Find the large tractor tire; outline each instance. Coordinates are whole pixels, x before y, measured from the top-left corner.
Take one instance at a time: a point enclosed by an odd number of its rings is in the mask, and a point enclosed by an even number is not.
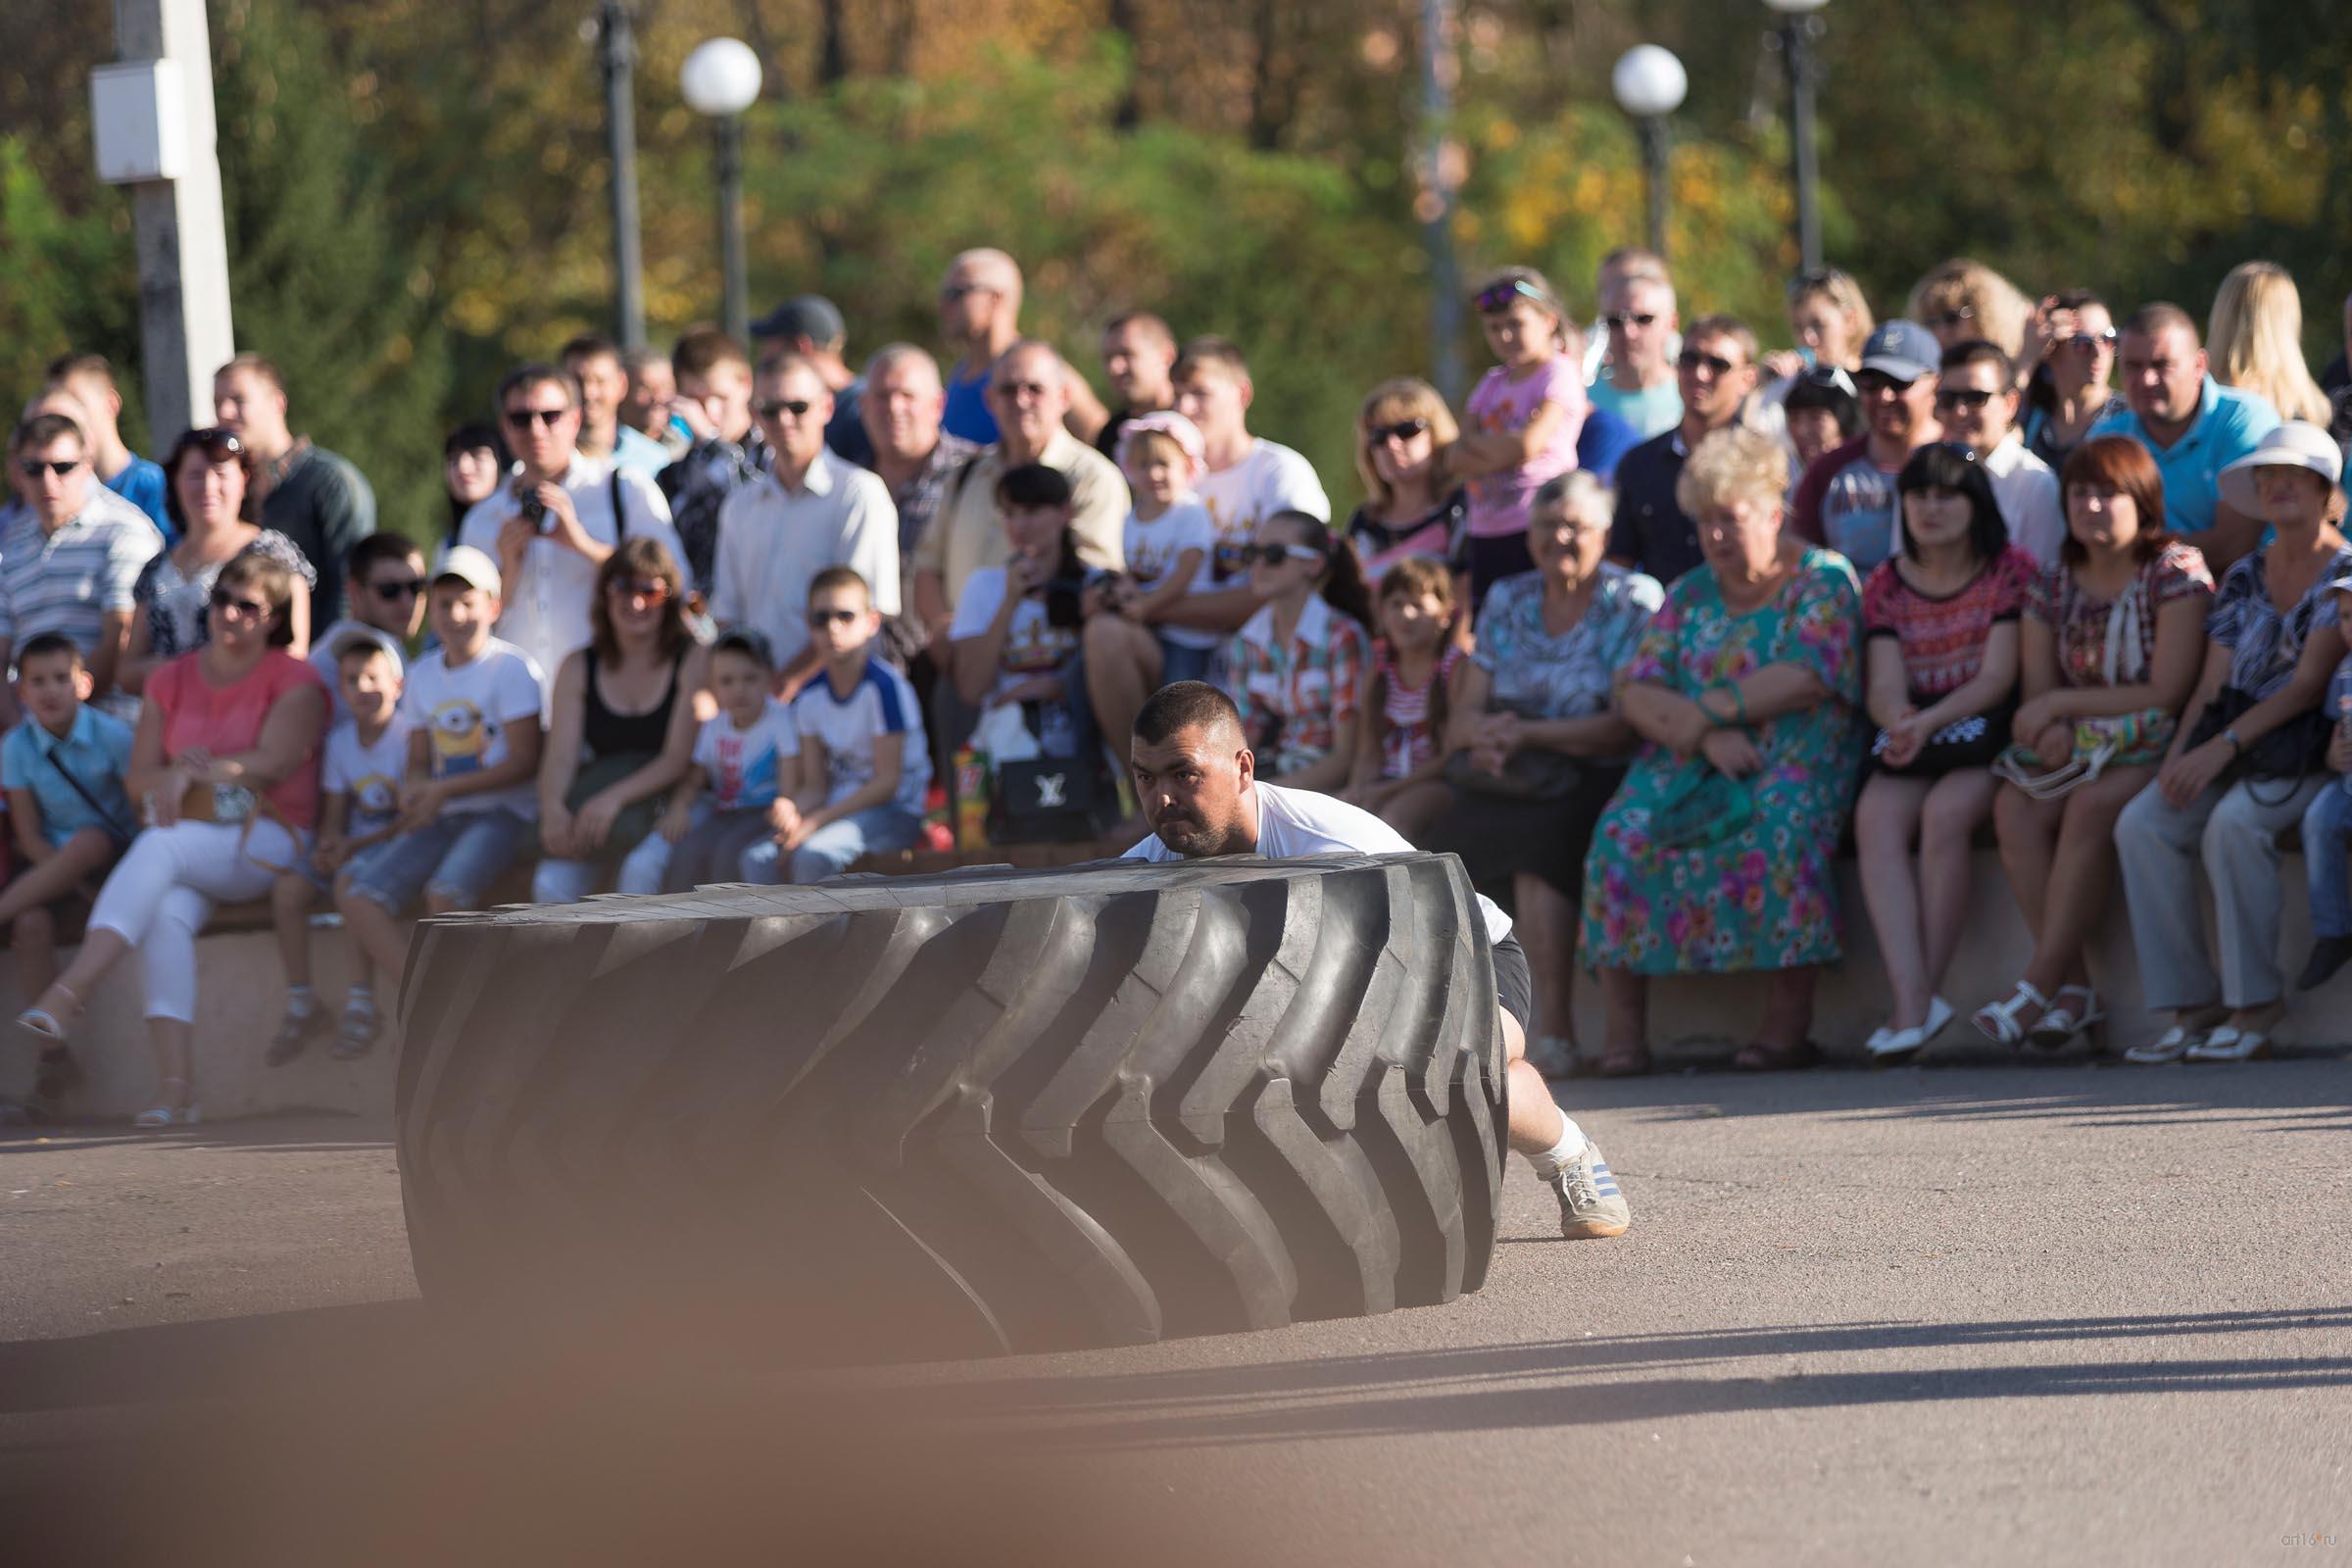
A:
[[[1458,859],[1416,854],[977,871],[509,908],[427,920],[413,949],[398,1089],[399,1163],[416,1269],[427,1300],[527,1321],[598,1306],[722,1317],[823,1358],[917,1358],[1112,1346],[1439,1303],[1481,1286],[1494,1251],[1505,1087],[1490,942]]]

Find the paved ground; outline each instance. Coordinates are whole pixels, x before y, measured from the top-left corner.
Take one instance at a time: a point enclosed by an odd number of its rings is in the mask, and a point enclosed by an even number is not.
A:
[[[2250,1563],[2352,1557],[2352,1059],[2314,1056],[2232,1069],[2001,1065],[1753,1079],[1698,1074],[1568,1089],[1637,1204],[1637,1230],[1618,1243],[1557,1243],[1548,1197],[1515,1168],[1503,1253],[1485,1293],[1448,1307],[1122,1352],[814,1379],[712,1365],[688,1345],[651,1343],[626,1365],[556,1345],[467,1356],[436,1342],[413,1295],[384,1129],[342,1121],[242,1123],[156,1142],[95,1135],[0,1143],[0,1555],[12,1561],[842,1561],[1428,1563]]]

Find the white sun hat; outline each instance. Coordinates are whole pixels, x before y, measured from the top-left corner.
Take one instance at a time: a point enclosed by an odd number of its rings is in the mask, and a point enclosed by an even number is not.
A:
[[[2298,420],[2283,423],[2266,435],[2255,450],[2223,468],[2218,485],[2224,502],[2246,516],[2260,516],[2260,504],[2255,485],[2256,470],[2265,466],[2283,466],[2301,467],[2320,474],[2332,486],[2342,481],[2343,452],[2327,431],[2312,423]]]

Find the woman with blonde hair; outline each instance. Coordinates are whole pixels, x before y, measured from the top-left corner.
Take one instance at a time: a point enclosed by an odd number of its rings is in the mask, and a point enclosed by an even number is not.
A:
[[[1765,368],[1779,383],[1766,396],[1785,397],[1788,384],[1809,368],[1842,368],[1849,376],[1859,370],[1862,347],[1877,323],[1859,283],[1848,273],[1837,268],[1822,268],[1798,274],[1789,281],[1786,293],[1787,318],[1797,348],[1770,353],[1761,360]]]
[[[1996,343],[2020,365],[2028,364],[2027,326],[2032,312],[2028,299],[2002,275],[1973,259],[1958,258],[1942,263],[1923,276],[1911,292],[1905,312],[1908,318],[1928,327],[1945,350],[1962,341],[1981,338]]]
[[[2264,398],[2284,418],[2328,427],[2332,417],[2331,404],[2311,376],[2300,348],[2302,314],[2296,285],[2285,269],[2267,261],[2248,261],[2231,270],[2219,287],[2208,322],[2206,346],[2212,373],[2219,382]]]

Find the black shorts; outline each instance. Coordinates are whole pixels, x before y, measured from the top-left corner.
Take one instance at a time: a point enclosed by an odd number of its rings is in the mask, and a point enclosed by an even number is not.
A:
[[[1531,1027],[1532,1011],[1532,973],[1524,950],[1513,933],[1492,946],[1498,1004],[1521,1024],[1523,1032]]]

